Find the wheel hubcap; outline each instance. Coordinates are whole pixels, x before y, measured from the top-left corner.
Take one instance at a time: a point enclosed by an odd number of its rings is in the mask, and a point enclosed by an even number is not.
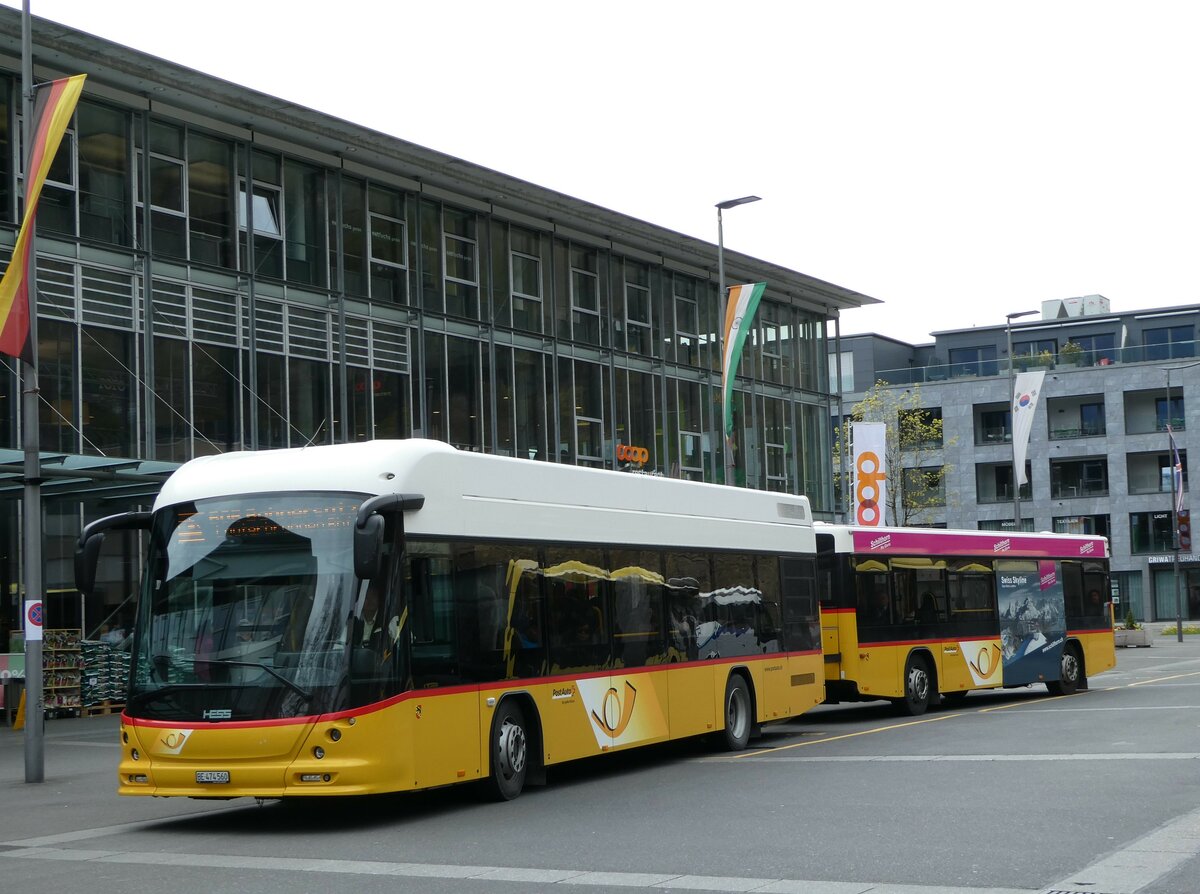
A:
[[[1078,662],[1074,654],[1070,652],[1066,652],[1063,656],[1062,665],[1062,677],[1064,681],[1070,682],[1074,682],[1078,679],[1079,671],[1079,667]]]
[[[744,733],[747,720],[747,712],[744,707],[739,690],[730,694],[727,710],[727,726],[734,738],[741,738]]]
[[[929,686],[929,681],[928,676],[922,668],[918,666],[911,667],[909,675],[909,689],[912,699],[917,702],[923,702],[928,698]]]
[[[523,728],[507,720],[501,726],[498,738],[498,754],[497,758],[500,771],[505,778],[511,778],[524,770],[526,759],[526,740]]]

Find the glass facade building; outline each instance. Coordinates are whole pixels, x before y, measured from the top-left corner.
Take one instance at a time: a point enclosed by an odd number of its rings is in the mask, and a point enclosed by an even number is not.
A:
[[[49,467],[103,457],[102,470],[43,490],[49,626],[120,626],[136,574],[138,545],[131,538],[124,561],[109,563],[96,605],[84,605],[70,579],[74,539],[84,521],[153,501],[154,475],[120,477],[153,464],[158,477],[174,465],[210,453],[382,438],[431,437],[467,450],[712,481],[723,481],[716,246],[182,69],[68,29],[35,21],[34,47],[54,48],[56,67],[75,60],[89,81],[44,190],[38,216],[37,287],[40,446]],[[873,299],[749,257],[726,252],[727,282],[765,281],[769,284],[740,365],[734,407],[734,477],[737,485],[809,495],[818,517],[834,517],[826,340],[839,311]],[[0,587],[7,596],[0,625],[14,628],[20,577],[20,387],[16,360],[0,360]],[[20,71],[0,71],[0,261],[11,255],[22,196]],[[0,49],[19,58],[19,13],[0,9]],[[93,59],[115,59],[121,64],[98,70]],[[38,81],[75,71],[36,71]]]

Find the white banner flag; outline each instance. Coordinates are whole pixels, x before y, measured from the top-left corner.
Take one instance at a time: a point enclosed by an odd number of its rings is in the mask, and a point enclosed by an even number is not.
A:
[[[1017,479],[1016,488],[1026,484],[1028,480],[1025,471],[1026,454],[1034,417],[1044,377],[1044,370],[1020,373],[1015,377],[1011,419],[1014,455]]]
[[[881,526],[885,525],[886,480],[887,474],[885,458],[886,428],[885,423],[868,423],[854,422],[852,426],[853,452],[853,473],[854,517],[857,524],[867,526]]]

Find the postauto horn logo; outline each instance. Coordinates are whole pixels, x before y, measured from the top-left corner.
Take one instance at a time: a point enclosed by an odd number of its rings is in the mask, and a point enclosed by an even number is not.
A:
[[[652,687],[638,688],[629,678],[604,678],[577,679],[576,687],[586,712],[587,721],[600,747],[605,748],[614,745],[624,745],[653,738],[665,737],[667,730],[666,716],[656,698]]]

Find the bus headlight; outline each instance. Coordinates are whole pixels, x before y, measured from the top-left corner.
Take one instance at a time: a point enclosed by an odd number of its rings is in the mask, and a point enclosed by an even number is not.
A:
[[[324,758],[325,754],[325,750],[319,745],[314,747],[312,752],[314,757],[319,760]]]

